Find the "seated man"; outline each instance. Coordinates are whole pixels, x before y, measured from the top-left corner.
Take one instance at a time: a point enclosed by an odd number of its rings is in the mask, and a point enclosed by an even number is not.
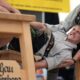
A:
[[[55,77],[58,71],[56,70],[51,70],[53,69],[69,65],[73,64],[75,61],[76,60],[80,59],[80,49],[73,59],[71,59],[72,57],[72,52],[73,48],[74,48],[78,47],[76,46],[79,42],[80,45],[80,30],[79,19],[77,23],[76,22],[75,18],[77,17],[78,11],[75,16],[71,13],[68,20],[67,18],[66,21],[62,24],[54,26],[56,25],[50,25],[38,22],[32,22],[31,25],[34,29],[36,29],[40,32],[42,33],[48,31],[46,32],[50,31],[52,32],[52,36],[53,35],[55,40],[54,47],[53,46],[48,55],[48,57],[45,57],[44,55],[46,47],[48,43],[50,38],[48,38],[47,44],[46,44],[38,51],[37,51],[36,55],[44,56],[44,58],[44,59],[35,63],[36,68],[44,68],[44,67],[49,69],[50,70],[48,74],[48,78],[49,80],[53,80],[54,77],[54,80],[55,80],[56,77]],[[74,28],[72,30],[67,36],[66,32],[72,27]],[[75,13],[76,8],[74,11]],[[71,22],[68,22],[69,21]],[[77,24],[79,25],[76,25]]]

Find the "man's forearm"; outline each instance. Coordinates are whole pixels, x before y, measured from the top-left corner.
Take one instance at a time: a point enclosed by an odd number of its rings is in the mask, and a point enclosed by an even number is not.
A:
[[[61,68],[73,65],[74,64],[74,60],[73,59],[69,59],[62,62],[62,63],[58,65],[58,68]]]

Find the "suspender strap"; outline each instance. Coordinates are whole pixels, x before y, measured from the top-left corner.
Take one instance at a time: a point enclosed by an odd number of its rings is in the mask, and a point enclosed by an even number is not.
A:
[[[43,57],[48,57],[48,55],[50,51],[54,44],[54,38],[52,34],[51,33],[51,37],[47,46],[44,53]]]
[[[47,46],[45,50],[44,55],[38,60],[37,61],[40,61],[44,59],[44,57],[48,57],[48,55],[52,47],[53,47],[54,44],[54,38],[53,35],[51,34],[51,37]],[[36,58],[35,58],[36,59]],[[35,61],[36,61],[36,60]]]

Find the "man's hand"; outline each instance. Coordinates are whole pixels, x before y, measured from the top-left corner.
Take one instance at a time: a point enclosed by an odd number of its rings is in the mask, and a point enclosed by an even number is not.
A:
[[[73,58],[74,59],[77,61],[79,61],[80,59],[80,51],[79,49]]]
[[[31,22],[30,25],[31,27],[42,32],[44,32],[46,29],[46,25],[45,27],[44,23],[38,22]]]
[[[62,61],[62,62],[58,67],[60,68],[70,66],[75,63],[74,62],[72,59],[68,59],[64,61]]]
[[[43,68],[48,68],[48,65],[45,59],[38,62],[35,62],[35,67],[36,69]]]

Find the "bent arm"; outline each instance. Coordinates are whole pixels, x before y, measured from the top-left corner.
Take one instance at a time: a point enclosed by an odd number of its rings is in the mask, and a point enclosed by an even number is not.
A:
[[[36,62],[35,65],[36,68],[48,68],[48,70],[51,70],[56,68],[66,67],[66,66],[69,66],[70,64],[64,65],[63,62],[68,59],[70,60],[72,59],[72,56],[70,56],[70,52],[69,51],[66,51],[66,50],[62,51],[60,54],[58,54],[52,57],[48,57],[43,60],[39,62]],[[73,64],[71,63],[71,64]],[[66,53],[66,54],[65,53]]]
[[[42,32],[46,31],[44,32],[52,32],[53,31],[54,32],[58,30],[61,30],[62,28],[62,24],[52,25],[44,23],[38,22],[31,22],[30,25],[31,27],[40,31]]]
[[[60,68],[63,67],[69,66],[80,60],[80,50],[78,50],[74,57],[72,58],[74,59],[68,59],[64,61],[63,62],[63,63],[59,65]]]

